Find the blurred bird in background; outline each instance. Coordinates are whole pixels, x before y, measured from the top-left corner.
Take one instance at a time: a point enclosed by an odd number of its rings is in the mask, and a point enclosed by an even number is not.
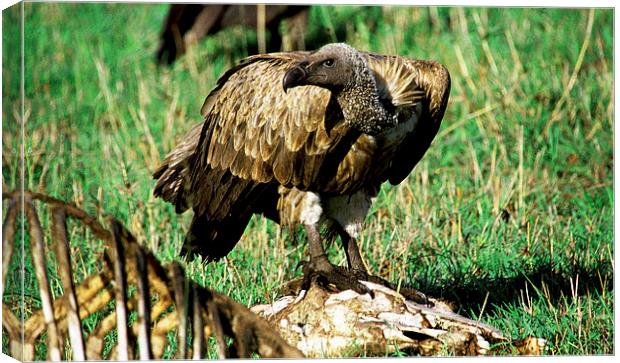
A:
[[[257,29],[257,44],[250,44],[250,53],[260,53],[280,51],[301,50],[305,49],[304,34],[305,36],[309,6],[285,5],[251,5],[193,4],[172,4],[170,8],[162,29],[160,42],[156,57],[158,63],[170,65],[185,53],[188,48],[206,36],[215,34],[221,30],[229,27],[242,26]],[[286,29],[280,34],[280,24],[284,21]],[[267,38],[267,32],[269,36],[269,42]]]

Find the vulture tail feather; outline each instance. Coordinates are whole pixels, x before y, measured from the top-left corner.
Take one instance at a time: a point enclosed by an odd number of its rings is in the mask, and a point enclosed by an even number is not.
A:
[[[234,218],[227,218],[220,220],[209,219],[206,215],[195,215],[191,223],[190,228],[185,238],[181,254],[190,256],[194,254],[200,255],[208,261],[216,261],[227,255],[234,247],[241,236],[250,220],[252,213],[246,213],[242,216],[237,216]]]

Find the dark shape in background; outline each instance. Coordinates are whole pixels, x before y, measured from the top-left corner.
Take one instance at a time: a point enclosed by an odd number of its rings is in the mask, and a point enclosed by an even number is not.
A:
[[[212,35],[227,27],[242,26],[253,28],[257,30],[257,44],[251,44],[250,53],[271,52],[282,50],[305,50],[304,38],[308,15],[308,6],[280,5],[216,5],[194,4],[173,4],[170,8],[161,32],[161,40],[156,56],[158,63],[170,65],[186,52],[188,47],[207,36]],[[283,37],[279,30],[280,24],[286,19],[287,29],[282,34],[289,34],[290,40],[283,43]],[[263,29],[269,33],[269,42],[265,41]]]

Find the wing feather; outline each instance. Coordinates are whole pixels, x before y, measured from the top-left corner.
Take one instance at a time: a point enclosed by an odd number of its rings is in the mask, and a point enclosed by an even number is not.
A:
[[[314,164],[320,165],[330,149],[341,139],[342,135],[323,136],[318,139],[321,145],[307,146],[318,138],[312,136],[318,133],[325,134],[325,118],[338,112],[327,112],[330,95],[328,91],[315,87],[300,87],[284,92],[280,83],[284,74],[293,62],[302,59],[304,53],[292,52],[250,57],[221,77],[216,88],[205,100],[205,136],[198,147],[194,170],[206,165],[210,167],[228,170],[235,176],[261,183],[275,182],[292,187],[308,189],[317,177],[307,170],[319,170]],[[192,190],[199,195],[205,174],[197,170],[192,177]],[[341,132],[347,132],[347,128],[340,128]],[[314,151],[307,155],[308,147]]]
[[[381,163],[389,166],[386,177],[394,185],[399,183],[406,178],[428,149],[438,130],[446,109],[450,90],[450,76],[446,68],[438,62],[423,60],[415,60],[393,56],[383,56],[369,53],[369,66],[373,69],[378,80],[378,88],[395,107],[400,122],[414,117],[416,121],[411,130],[407,130],[406,134],[394,136],[394,132],[388,131],[395,140],[388,140],[393,144],[383,146],[395,151],[382,153],[384,158],[377,158]]]
[[[157,181],[153,194],[161,197],[175,206],[178,213],[185,211],[188,207],[185,194],[186,183],[188,180],[190,159],[192,158],[197,147],[203,124],[196,124],[192,128],[181,140],[174,150],[168,154],[162,163],[152,175]]]

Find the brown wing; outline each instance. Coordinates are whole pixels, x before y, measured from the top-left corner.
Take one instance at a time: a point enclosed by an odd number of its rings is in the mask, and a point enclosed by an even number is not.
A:
[[[423,156],[437,132],[446,107],[450,86],[449,75],[445,67],[433,61],[413,60],[396,56],[385,56],[367,53],[368,63],[375,77],[380,97],[385,106],[392,109],[398,115],[399,125],[376,136],[360,135],[339,165],[336,176],[332,178],[330,184],[323,186],[324,190],[348,193],[364,188],[370,193],[374,193],[382,183],[388,180],[394,185],[403,181]]]
[[[450,89],[450,76],[448,70],[438,62],[423,60],[413,60],[401,57],[369,54],[369,66],[374,69],[377,76],[379,87],[385,98],[389,99],[396,109],[400,123],[411,117],[416,119],[415,126],[402,137],[392,140],[393,154],[384,150],[382,154],[390,160],[376,159],[385,165],[389,165],[387,172],[387,179],[394,185],[398,184],[404,180],[424,155],[438,131],[447,106]],[[391,143],[388,138],[384,144]],[[391,145],[384,145],[385,149]]]
[[[234,185],[240,180],[252,182],[244,188],[250,188],[253,183],[274,183],[306,190],[316,187],[328,167],[337,168],[339,149],[343,156],[350,143],[348,135],[353,133],[342,123],[342,116],[327,90],[316,87],[300,87],[284,92],[282,86],[282,77],[292,63],[303,58],[303,52],[292,52],[250,57],[224,74],[220,79],[217,86],[206,99],[202,111],[205,121],[197,151],[192,162],[190,181],[192,194],[191,204],[198,214],[221,214],[228,209],[228,204],[238,200],[242,195],[241,186]],[[328,135],[325,129],[325,122],[335,125]],[[229,187],[227,173],[234,178]],[[327,155],[334,161],[330,163],[325,160]]]
[[[154,179],[158,179],[154,191],[154,195],[161,198],[174,205],[177,213],[183,213],[188,207],[184,194],[189,175],[189,161],[193,155],[197,147],[203,125],[202,123],[196,125],[186,134],[182,137],[177,145],[166,157],[153,174]]]

